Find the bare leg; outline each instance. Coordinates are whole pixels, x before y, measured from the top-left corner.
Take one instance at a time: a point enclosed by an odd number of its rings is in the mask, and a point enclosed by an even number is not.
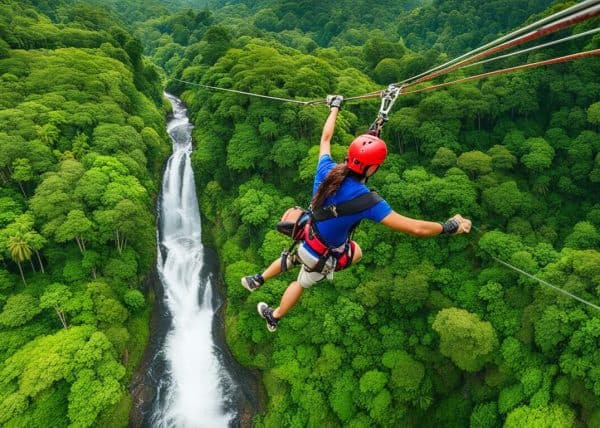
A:
[[[262,277],[263,277],[265,281],[281,273],[281,257],[277,259],[262,273]]]
[[[359,245],[355,242],[355,248],[353,256],[352,264],[357,263],[362,257],[362,250]]]
[[[284,293],[281,300],[279,307],[274,310],[273,315],[274,317],[279,318],[283,317],[298,301],[303,293],[304,289],[298,281],[293,281],[288,287]]]

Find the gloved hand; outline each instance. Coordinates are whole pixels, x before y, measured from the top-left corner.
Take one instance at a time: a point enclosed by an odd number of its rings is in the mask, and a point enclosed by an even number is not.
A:
[[[327,104],[330,108],[337,107],[340,111],[343,100],[343,96],[339,95],[328,95],[326,99]]]
[[[469,233],[471,228],[471,220],[463,218],[460,214],[456,214],[445,223],[442,224],[443,229],[441,234],[448,234],[453,235],[465,233]]]

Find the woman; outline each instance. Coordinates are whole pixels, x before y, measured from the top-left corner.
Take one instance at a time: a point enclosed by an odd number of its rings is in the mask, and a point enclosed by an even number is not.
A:
[[[269,331],[274,332],[280,319],[296,304],[305,289],[325,278],[331,279],[334,270],[341,270],[360,260],[363,254],[357,243],[349,239],[350,232],[359,221],[366,218],[401,232],[420,237],[426,237],[444,234],[453,234],[469,233],[471,226],[471,221],[457,214],[445,223],[417,220],[402,216],[394,211],[385,200],[380,199],[367,209],[351,214],[312,222],[312,228],[307,230],[295,256],[283,261],[288,269],[295,264],[302,264],[298,278],[289,285],[283,295],[279,306],[274,309],[265,303],[260,301],[257,308],[259,313],[265,320]],[[336,164],[330,157],[330,142],[334,131],[336,119],[343,100],[342,96],[335,96],[329,101],[330,112],[323,129],[320,144],[319,161],[313,187],[312,210],[340,204],[370,192],[364,182],[375,173],[387,156],[387,149],[385,143],[375,135],[365,134],[358,137],[351,143],[345,164]],[[281,258],[272,263],[263,273],[241,278],[242,285],[251,292],[282,271],[282,262]]]

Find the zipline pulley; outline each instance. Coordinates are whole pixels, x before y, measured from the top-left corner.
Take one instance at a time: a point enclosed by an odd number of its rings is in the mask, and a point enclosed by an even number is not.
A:
[[[381,104],[377,118],[370,127],[369,130],[373,132],[377,136],[379,136],[382,127],[384,123],[388,121],[388,115],[395,102],[397,98],[400,94],[403,86],[396,86],[392,84],[386,89],[381,92]]]

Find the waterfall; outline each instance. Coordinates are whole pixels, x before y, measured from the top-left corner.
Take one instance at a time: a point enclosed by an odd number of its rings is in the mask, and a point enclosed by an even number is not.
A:
[[[159,246],[157,268],[164,290],[165,303],[171,318],[171,325],[164,342],[161,352],[166,365],[166,372],[158,383],[157,393],[150,425],[160,427],[227,427],[237,415],[231,410],[231,396],[235,394],[236,387],[224,364],[222,355],[214,340],[213,325],[216,304],[213,295],[213,276],[202,274],[204,250],[201,240],[201,222],[190,158],[192,147],[192,126],[189,122],[186,108],[180,100],[170,94],[166,94],[173,106],[173,118],[168,122],[167,131],[173,143],[173,153],[168,161],[163,178],[161,197],[159,204]]]

